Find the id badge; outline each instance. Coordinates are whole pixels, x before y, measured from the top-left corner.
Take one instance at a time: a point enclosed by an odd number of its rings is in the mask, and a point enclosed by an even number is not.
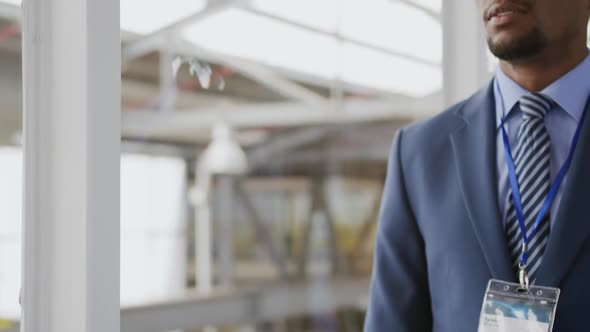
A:
[[[552,330],[558,301],[560,293],[559,288],[554,288],[535,286],[530,286],[527,291],[521,289],[521,285],[516,283],[509,283],[497,280],[491,280],[486,291],[480,317],[478,332],[551,332]]]

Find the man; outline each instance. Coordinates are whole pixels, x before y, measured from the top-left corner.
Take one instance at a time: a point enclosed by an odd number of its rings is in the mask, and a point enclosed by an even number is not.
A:
[[[365,331],[420,332],[425,331],[476,332],[483,299],[489,279],[517,282],[523,241],[520,220],[524,221],[529,231],[549,196],[554,196],[545,214],[540,217],[536,234],[529,239],[527,264],[522,267],[535,285],[561,288],[561,295],[557,310],[554,332],[590,331],[590,317],[587,313],[587,302],[590,295],[590,120],[582,121],[590,91],[590,60],[587,47],[587,27],[590,14],[590,0],[477,0],[490,49],[501,61],[494,80],[475,95],[433,118],[401,130],[397,133],[389,163],[376,242],[375,263]],[[554,194],[550,193],[571,151],[573,157],[563,180]],[[515,176],[510,179],[509,160],[513,160]],[[577,129],[581,125],[576,147],[571,149]],[[521,209],[517,211],[517,199],[513,189],[517,189]]]

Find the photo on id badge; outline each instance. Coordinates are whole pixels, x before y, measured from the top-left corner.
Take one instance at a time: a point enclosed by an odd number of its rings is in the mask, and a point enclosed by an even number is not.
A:
[[[540,302],[532,303],[525,301],[521,299],[497,298],[492,294],[488,294],[483,309],[483,316],[480,323],[479,332],[549,332],[554,306],[552,304]]]

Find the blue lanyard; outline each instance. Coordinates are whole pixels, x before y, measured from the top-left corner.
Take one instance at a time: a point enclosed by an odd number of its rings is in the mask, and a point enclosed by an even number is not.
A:
[[[517,178],[515,164],[510,146],[507,132],[505,126],[505,112],[503,111],[501,124],[504,147],[508,169],[509,180],[520,230],[525,245],[521,257],[521,263],[526,266],[528,258],[526,250],[531,238],[533,238],[541,222],[548,212],[553,202],[557,195],[558,191],[569,168],[580,136],[587,110],[590,105],[590,98],[587,103],[586,108],[580,120],[571,144],[568,157],[560,169],[550,188],[550,190],[538,215],[534,223],[529,235],[527,235],[524,214],[522,204],[521,195]]]

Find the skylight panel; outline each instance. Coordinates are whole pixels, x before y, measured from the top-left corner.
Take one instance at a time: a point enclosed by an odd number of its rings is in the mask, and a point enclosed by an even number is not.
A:
[[[442,62],[442,31],[440,22],[424,12],[404,2],[391,0],[300,0],[296,1],[286,0],[253,0],[251,5],[255,10],[278,18],[332,34],[339,34],[348,39],[372,45],[378,48],[416,57],[422,60],[438,63]],[[432,7],[437,1],[428,1]]]
[[[206,0],[120,0],[121,29],[138,34],[149,34],[165,27],[188,16],[203,10],[207,4]]]
[[[412,0],[412,2],[439,13],[442,11],[442,0]]]
[[[439,67],[426,65],[346,42],[341,42],[332,36],[317,33],[238,9],[229,9],[208,18],[187,28],[182,34],[185,38],[199,46],[214,52],[238,57],[299,73],[303,73],[310,77],[333,80],[337,79],[371,88],[397,93],[403,93],[414,96],[421,96],[437,91],[441,86],[441,71]]]

